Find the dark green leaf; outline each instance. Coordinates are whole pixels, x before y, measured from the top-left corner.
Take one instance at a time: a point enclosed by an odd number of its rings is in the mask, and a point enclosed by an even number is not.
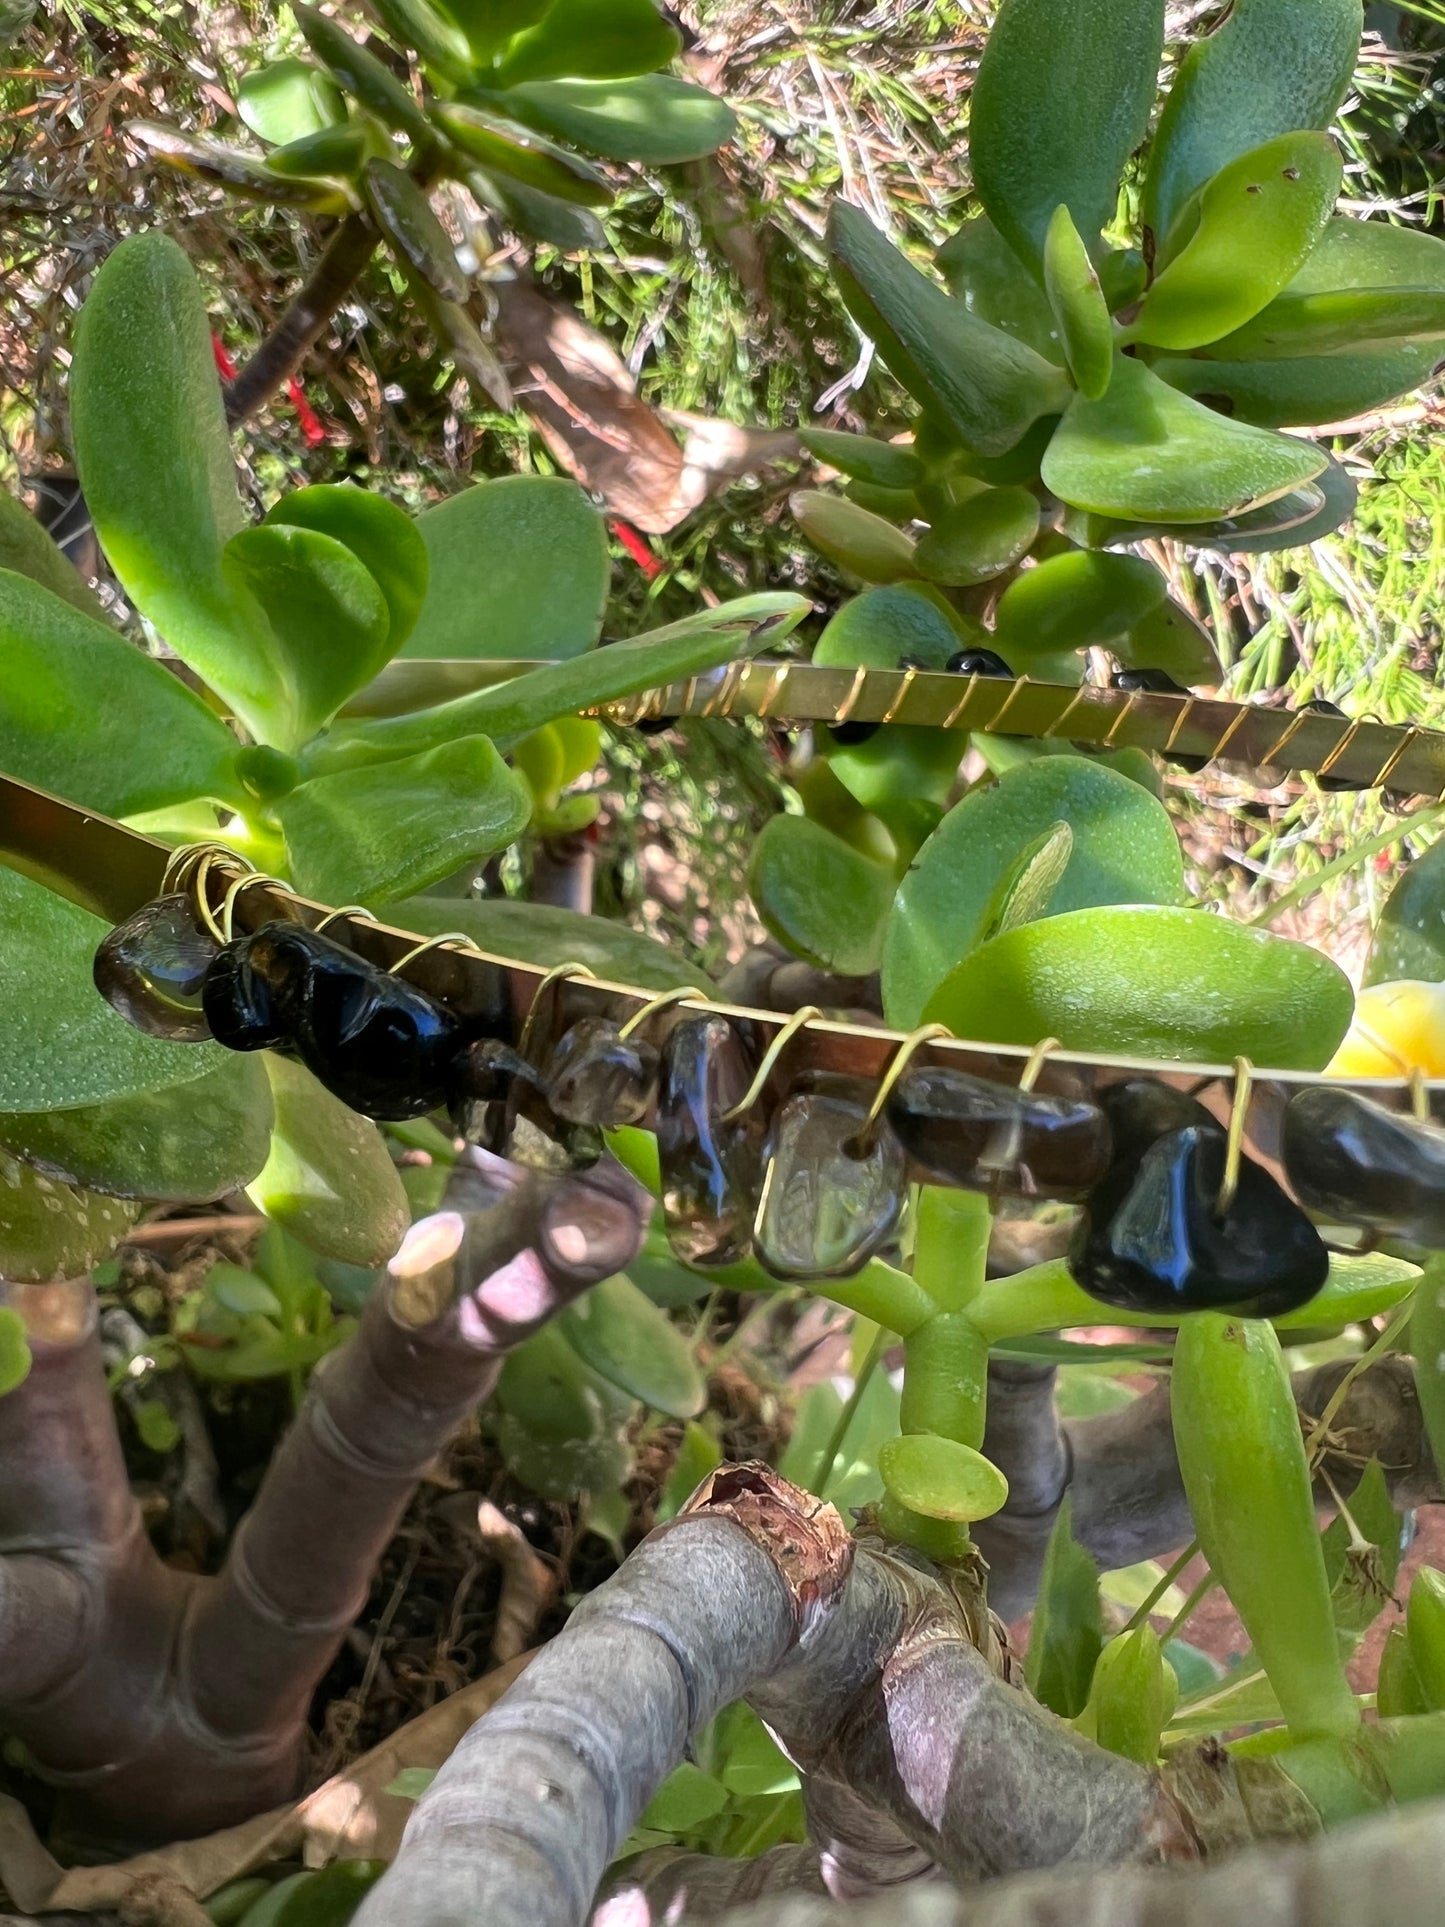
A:
[[[237,739],[202,701],[156,661],[100,623],[24,577],[0,569],[0,770],[109,815],[126,816],[197,797],[238,803],[244,799],[236,769]]]
[[[311,6],[292,0],[292,11],[310,47],[341,85],[342,89],[390,127],[408,136],[421,152],[435,147],[435,140],[428,120],[405,85],[373,54],[361,46],[334,21]]]
[[[510,899],[480,901],[414,897],[394,906],[394,917],[404,927],[424,936],[458,930],[469,934],[480,947],[493,955],[525,961],[547,968],[571,962],[585,963],[605,980],[657,991],[690,986],[708,987],[709,979],[677,951],[623,924],[557,907]]]
[[[1206,183],[1180,223],[1182,242],[1147,291],[1126,337],[1174,350],[1192,349],[1216,341],[1260,313],[1292,279],[1321,235],[1339,192],[1343,170],[1339,153],[1328,134],[1304,132],[1284,134],[1237,158]]]
[[[195,136],[168,125],[143,121],[127,122],[127,133],[178,171],[212,185],[218,185],[241,198],[301,207],[315,213],[345,212],[347,203],[338,190],[321,181],[277,175],[254,156],[203,136]]]
[[[1142,211],[1143,222],[1161,244],[1188,198],[1230,161],[1280,134],[1328,127],[1350,84],[1360,40],[1363,13],[1358,0],[1234,0],[1218,27],[1189,51],[1180,67],[1154,137]]]
[[[26,577],[96,620],[105,621],[103,605],[76,568],[33,515],[7,491],[0,489],[0,569]]]
[[[467,184],[480,203],[498,212],[507,228],[529,239],[546,243],[564,253],[576,253],[602,249],[608,244],[605,231],[593,211],[551,195],[541,193],[519,180],[471,166],[466,175]]]
[[[658,1412],[681,1419],[694,1418],[707,1401],[704,1378],[680,1329],[625,1276],[618,1275],[601,1282],[560,1315],[557,1324],[568,1342],[588,1366],[609,1382]]]
[[[343,119],[346,108],[332,80],[310,63],[293,57],[282,59],[245,74],[236,91],[237,109],[244,124],[263,140],[272,145],[284,145],[318,133]]]
[[[290,491],[273,506],[266,518],[267,523],[317,530],[346,546],[373,577],[387,602],[389,613],[388,654],[393,654],[414,628],[427,593],[430,564],[426,543],[417,523],[386,498],[353,485],[324,484]]]
[[[1062,363],[1063,353],[1055,320],[1043,290],[986,215],[975,215],[937,252],[936,265],[952,294],[980,319],[1022,341],[1050,362]]]
[[[1160,669],[1185,687],[1218,683],[1223,671],[1208,631],[1186,609],[1167,598],[1112,642],[1111,649],[1123,667]]]
[[[270,523],[238,533],[223,551],[221,570],[239,597],[249,593],[264,611],[280,646],[292,703],[287,728],[279,734],[278,747],[296,749],[320,729],[353,693],[371,680],[389,658],[390,611],[380,585],[348,546],[315,528]]]
[[[463,84],[471,78],[473,66],[472,51],[467,37],[445,13],[428,4],[428,0],[371,0],[395,46],[404,51],[413,50],[438,73],[453,83]]]
[[[540,192],[591,207],[604,206],[612,199],[612,188],[605,176],[570,152],[523,125],[471,103],[453,102],[437,106],[433,116],[457,147],[480,162],[488,172],[500,172]]]
[[[1195,909],[1112,906],[1057,914],[1015,930],[972,953],[939,984],[922,1011],[923,1021],[944,1021],[960,1035],[1026,1046],[1053,1035],[1069,1050],[1189,1062],[1228,1063],[1241,1053],[1258,1066],[1319,1070],[1327,1063],[1349,1026],[1354,998],[1348,979],[1322,952]]]
[[[727,103],[701,88],[667,74],[651,73],[635,77],[600,81],[568,79],[527,83],[506,91],[507,111],[525,123],[608,159],[656,165],[679,163],[706,157],[733,137],[737,120]]]
[[[842,202],[833,205],[828,224],[829,252],[840,293],[855,321],[876,343],[883,361],[914,398],[947,422],[969,447],[984,455],[1000,455],[1015,445],[1036,418],[1062,409],[1070,389],[1064,374],[1021,341],[986,323],[916,270],[859,209]]]
[[[1071,1527],[1071,1496],[1066,1495],[1057,1515],[1048,1542],[1026,1659],[1025,1678],[1035,1697],[1063,1718],[1075,1718],[1084,1708],[1104,1635],[1097,1569],[1091,1556],[1073,1539]]]
[[[430,578],[420,617],[403,653],[406,658],[568,659],[594,647],[600,634],[610,575],[605,522],[578,484],[561,477],[513,476],[480,482],[420,516],[416,524],[430,557]]]
[[[497,1443],[508,1466],[530,1489],[560,1501],[574,1500],[580,1493],[607,1490],[626,1477],[631,1460],[623,1431],[636,1411],[636,1404],[589,1368],[564,1337],[555,1320],[507,1355],[499,1380],[492,1417]]]
[[[403,169],[384,159],[369,159],[363,171],[364,184],[373,217],[403,263],[447,301],[464,302],[470,291],[469,279],[459,265],[449,236],[434,212],[426,194]]]
[[[502,364],[464,305],[443,300],[423,282],[413,285],[413,294],[424,313],[439,346],[470,385],[479,406],[489,403],[509,414],[514,406],[514,395]]]
[[[1046,486],[1067,503],[1106,515],[1176,524],[1235,514],[1271,501],[1319,474],[1327,461],[1323,453],[1303,443],[1224,419],[1165,385],[1139,361],[1120,354],[1109,390],[1098,402],[1078,396],[1070,406],[1044,457],[1041,473]]]
[[[1068,861],[1049,899],[1050,916],[1106,904],[1180,904],[1184,897],[1183,863],[1177,834],[1164,807],[1139,785],[1097,763],[1075,756],[1043,757],[1007,772],[994,787],[972,792],[955,805],[922,848],[899,888],[885,943],[883,962],[884,1007],[890,1023],[907,1028],[916,1025],[935,990],[980,941],[1000,885],[1014,876],[1020,857],[1063,821],[1073,834]]]
[[[264,1072],[253,1059],[228,1055],[218,1066],[188,1083],[67,1110],[0,1114],[0,1145],[51,1175],[101,1193],[148,1200],[205,1202],[253,1180],[267,1159],[273,1105]]]
[[[917,544],[914,557],[918,574],[947,587],[969,587],[991,579],[1011,568],[1027,554],[1038,534],[1040,515],[1038,499],[1024,487],[985,488],[939,517]]]
[[[70,387],[72,430],[81,480],[97,532],[130,598],[177,651],[263,740],[278,700],[274,643],[258,610],[238,607],[221,574],[221,548],[244,524],[204,303],[186,256],[170,237],[154,231],[121,241],[97,274],[78,324]]]
[[[1045,558],[1010,584],[1000,600],[996,617],[997,649],[1014,666],[1027,665],[1033,657],[1112,643],[1161,606],[1166,596],[1166,581],[1154,566],[1140,558],[1083,550]]]
[[[334,905],[358,901],[378,905],[426,888],[470,860],[507,847],[525,828],[530,816],[530,794],[524,781],[508,768],[486,736],[468,735],[425,752],[390,762],[382,769],[345,770],[304,783],[275,805],[295,884],[302,893]]]
[[[1376,927],[1363,978],[1365,985],[1406,980],[1445,983],[1445,839],[1441,839],[1407,865],[1393,885]]]
[[[1094,265],[1065,204],[1056,208],[1047,228],[1043,257],[1044,286],[1068,366],[1080,393],[1097,400],[1107,389],[1112,373],[1114,338],[1110,315]]]
[[[553,4],[555,0],[440,0],[443,9],[465,34],[478,64],[490,63],[497,50],[514,35],[537,24]]]
[[[889,584],[916,575],[913,541],[901,530],[844,497],[817,490],[797,490],[789,499],[790,510],[806,538],[819,552],[855,578],[870,584]]]
[[[287,178],[299,177],[312,178],[320,177],[356,179],[368,155],[374,151],[372,134],[365,125],[346,123],[321,129],[275,149],[266,156],[265,167],[272,172]]]
[[[381,1265],[396,1252],[410,1220],[407,1196],[377,1125],[347,1108],[297,1062],[268,1052],[262,1057],[275,1103],[275,1126],[265,1164],[247,1185],[248,1196],[275,1223],[314,1252],[348,1265]]]
[[[45,1112],[68,1109],[189,1082],[217,1070],[228,1060],[214,1045],[168,1043],[143,1035],[118,1016],[93,988],[91,963],[109,924],[12,870],[0,868],[0,1112]]]
[[[1162,380],[1221,413],[1264,427],[1298,427],[1349,420],[1430,381],[1439,353],[1436,345],[1427,342],[1414,342],[1369,352],[1249,361],[1164,356],[1151,365]]]
[[[908,491],[925,478],[924,465],[911,447],[878,440],[872,437],[831,430],[810,429],[801,431],[800,439],[805,449],[817,459],[846,475],[888,489]]]
[[[848,976],[865,976],[879,967],[885,926],[894,891],[894,876],[809,818],[780,814],[767,821],[755,844],[748,869],[748,884],[758,916],[771,934],[797,955],[821,967]]]
[[[660,13],[653,0],[555,0],[540,20],[509,43],[497,64],[496,81],[505,88],[525,82],[562,78],[609,79],[642,75],[671,64],[682,48],[681,34]]]
[[[0,1275],[16,1283],[44,1283],[79,1277],[112,1252],[139,1215],[139,1204],[92,1194],[51,1178],[0,1150]],[[13,1389],[16,1364],[12,1331],[0,1332],[0,1341],[9,1340],[0,1352],[0,1382]]]
[[[975,83],[970,116],[970,156],[976,188],[988,215],[1021,258],[1037,269],[1041,261],[1048,224],[1058,204],[1068,205],[1080,234],[1091,247],[1114,215],[1122,168],[1146,133],[1156,88],[1163,43],[1164,0],[1003,0],[988,40]]]

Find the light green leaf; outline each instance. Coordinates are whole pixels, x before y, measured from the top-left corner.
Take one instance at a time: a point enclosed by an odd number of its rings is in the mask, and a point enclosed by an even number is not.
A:
[[[1044,286],[1070,372],[1080,392],[1090,399],[1098,399],[1106,390],[1112,375],[1114,334],[1107,303],[1090,256],[1065,204],[1060,203],[1048,224],[1043,255]]]
[[[582,206],[601,207],[612,200],[612,187],[605,175],[575,154],[524,125],[472,101],[439,104],[433,111],[434,117],[458,149],[478,161],[490,173],[499,173],[541,192]],[[494,97],[504,105],[509,97],[504,94]]]
[[[1375,929],[1363,979],[1366,985],[1405,980],[1445,982],[1445,839],[1438,840],[1403,869],[1391,889]]]
[[[355,181],[378,141],[386,138],[373,124],[344,122],[307,135],[274,149],[268,154],[264,165],[267,171],[284,179],[343,179]]]
[[[969,587],[994,578],[1015,565],[1025,556],[1039,533],[1040,510],[1037,498],[1024,487],[986,488],[939,516],[917,545],[913,558],[919,574],[946,587]]]
[[[1235,0],[1215,30],[1192,47],[1179,68],[1153,141],[1142,211],[1143,222],[1161,244],[1190,196],[1232,160],[1280,134],[1329,127],[1351,81],[1362,32],[1361,0]]]
[[[606,158],[654,165],[673,164],[703,158],[733,138],[737,120],[727,103],[699,87],[664,73],[650,73],[634,77],[606,80],[562,79],[527,83],[509,89],[504,96],[508,111],[526,124]]]
[[[555,0],[536,25],[517,35],[506,48],[497,65],[496,82],[503,87],[556,78],[614,79],[642,75],[671,64],[682,48],[681,34],[663,17],[652,0]]]
[[[1178,351],[1217,341],[1261,312],[1292,279],[1321,235],[1340,190],[1343,170],[1340,154],[1327,133],[1285,133],[1237,158],[1207,182],[1180,221],[1181,242],[1146,293],[1126,337]]]
[[[140,1214],[139,1204],[87,1192],[49,1177],[0,1150],[0,1276],[17,1283],[44,1283],[79,1277],[111,1253]],[[0,1380],[13,1377],[18,1362],[11,1347],[5,1347],[8,1354],[0,1365]]]
[[[1211,345],[1211,354],[1225,362],[1232,358],[1267,360],[1342,354],[1355,358],[1359,353],[1417,343],[1437,345],[1445,334],[1445,290],[1400,288],[1378,290],[1358,289],[1296,294],[1287,291],[1245,326]]]
[[[342,120],[346,108],[332,80],[310,63],[291,56],[245,73],[237,88],[236,101],[240,118],[256,135],[269,144],[283,145],[316,133]]]
[[[779,814],[767,821],[755,844],[748,868],[748,884],[757,913],[769,932],[797,955],[823,968],[849,976],[865,976],[877,968],[881,958],[884,929],[894,890],[894,876],[809,818]]]
[[[1153,565],[1140,558],[1084,550],[1047,557],[1017,577],[1005,590],[999,602],[995,622],[996,649],[1014,666],[1024,666],[1036,655],[1049,655],[1112,643],[1160,607],[1166,597],[1166,581]]]
[[[25,1322],[20,1313],[8,1307],[0,1308],[0,1397],[15,1389],[28,1377],[32,1361]]]
[[[413,897],[394,906],[395,919],[404,927],[424,936],[464,930],[480,947],[493,955],[530,962],[548,969],[569,962],[583,963],[607,981],[658,991],[695,985],[706,989],[710,979],[675,950],[622,924],[558,907],[502,898],[484,901]]]
[[[289,1234],[320,1255],[348,1264],[366,1266],[383,1264],[396,1251],[411,1219],[407,1196],[377,1125],[341,1104],[298,1062],[266,1051],[262,1059],[275,1102],[275,1127],[265,1164],[246,1189],[253,1203]]]
[[[915,399],[946,422],[973,451],[993,457],[1011,449],[1035,420],[1064,408],[1070,389],[1064,373],[1017,338],[987,324],[917,270],[891,245],[861,210],[839,201],[833,205],[828,224],[828,248],[839,292],[855,321],[876,342],[881,359]]]
[[[884,1007],[890,1023],[909,1029],[921,1021],[926,1004],[950,973],[984,938],[986,924],[999,887],[1014,876],[1020,857],[1064,821],[1073,835],[1067,863],[1049,899],[1050,918],[1106,904],[1182,904],[1184,897],[1183,863],[1177,834],[1164,807],[1139,785],[1097,763],[1074,755],[1042,757],[1007,772],[994,787],[972,792],[954,806],[922,848],[898,889],[882,955]]]
[[[847,498],[818,490],[799,490],[789,497],[789,508],[807,540],[824,556],[863,583],[885,585],[917,575],[913,541],[901,530]]]
[[[885,489],[908,491],[925,477],[924,465],[912,447],[879,440],[873,437],[832,430],[804,429],[799,437],[805,449],[819,461],[837,469],[843,474]]]
[[[478,64],[489,63],[498,49],[514,35],[537,24],[553,4],[555,0],[439,0],[442,9],[460,28],[468,40]]]
[[[974,215],[938,252],[935,262],[951,293],[978,318],[1024,342],[1051,363],[1062,363],[1063,351],[1056,322],[1043,289],[986,215]]]
[[[680,1329],[627,1278],[620,1274],[598,1284],[558,1316],[557,1324],[568,1342],[588,1366],[607,1381],[657,1411],[682,1419],[694,1418],[707,1401],[704,1378]]]
[[[1053,1035],[1069,1050],[1189,1062],[1228,1063],[1241,1053],[1258,1066],[1318,1070],[1328,1062],[1350,1023],[1354,998],[1347,978],[1327,957],[1309,947],[1190,908],[1115,906],[1072,911],[1023,926],[973,952],[942,981],[923,1008],[923,1021],[945,1021],[958,1035],[1027,1046]]]
[[[266,524],[311,529],[329,536],[348,548],[375,580],[386,601],[389,613],[388,654],[394,654],[415,626],[427,594],[430,570],[429,552],[418,524],[387,498],[352,485],[323,484],[295,490],[282,497],[267,514]]]
[[[106,621],[104,609],[96,594],[37,519],[7,491],[0,489],[0,569],[24,576],[97,621]]]
[[[1298,427],[1349,420],[1430,381],[1439,355],[1434,344],[1414,342],[1352,355],[1343,353],[1268,360],[1215,360],[1198,357],[1161,357],[1152,364],[1155,374],[1172,386],[1226,415],[1263,427]]]
[[[1114,215],[1123,166],[1146,134],[1163,48],[1164,0],[1003,0],[980,62],[970,110],[970,158],[977,191],[988,215],[1023,261],[1037,270],[1054,208],[1067,203],[1080,234],[1091,246]]]
[[[1096,402],[1079,395],[1070,406],[1044,457],[1041,472],[1045,485],[1065,502],[1109,516],[1180,524],[1232,515],[1268,502],[1318,475],[1327,463],[1324,453],[1300,442],[1223,418],[1168,387],[1138,360],[1120,354],[1108,392]]]
[[[999,1511],[1008,1499],[1008,1484],[1002,1473],[981,1453],[966,1444],[933,1433],[909,1433],[885,1442],[879,1454],[879,1472],[892,1499],[927,1518],[966,1523],[986,1518]]]
[[[575,482],[559,477],[514,476],[481,482],[422,514],[416,524],[430,557],[430,578],[421,613],[403,654],[405,658],[567,659],[594,647],[600,634],[610,575],[604,520]]]
[[[1158,668],[1186,687],[1218,683],[1223,671],[1208,631],[1186,609],[1167,598],[1112,642],[1112,651],[1124,667]]]
[[[1025,1679],[1034,1696],[1062,1718],[1076,1718],[1086,1704],[1094,1670],[1104,1640],[1097,1567],[1090,1555],[1073,1538],[1071,1526],[1071,1495],[1066,1495],[1057,1515],[1048,1542],[1025,1663]]]
[[[204,703],[159,663],[103,625],[25,577],[0,569],[0,770],[109,815],[128,815],[196,797],[238,803],[244,796],[236,770],[237,739]]]
[[[133,120],[127,122],[127,136],[152,151],[164,164],[209,186],[220,186],[232,197],[296,207],[318,215],[346,212],[348,202],[334,187],[322,181],[281,175],[246,152],[203,135],[197,136],[165,123]]]
[[[451,240],[435,213],[425,192],[404,169],[389,161],[375,157],[367,162],[362,174],[371,214],[400,261],[445,300],[464,303],[470,291],[469,279],[460,266]]]
[[[1069,823],[1059,820],[1027,845],[1010,870],[999,882],[985,907],[978,936],[981,943],[1047,914],[1049,905],[1069,864],[1075,840]]]

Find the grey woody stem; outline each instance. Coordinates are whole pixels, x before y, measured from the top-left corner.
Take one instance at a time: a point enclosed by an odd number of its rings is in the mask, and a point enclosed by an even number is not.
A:
[[[380,240],[366,216],[356,212],[343,218],[312,271],[269,336],[224,389],[227,420],[235,427],[265,405],[297,372],[310,349],[368,265]]]

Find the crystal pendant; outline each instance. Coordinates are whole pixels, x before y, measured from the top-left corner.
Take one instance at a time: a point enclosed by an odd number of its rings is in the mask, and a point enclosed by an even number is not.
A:
[[[556,1117],[571,1123],[612,1129],[641,1122],[649,1109],[657,1083],[660,1063],[658,1051],[642,1037],[622,1037],[618,1027],[607,1018],[588,1016],[573,1024],[549,1055],[544,1080],[546,1099]]]
[[[767,1271],[782,1279],[845,1278],[858,1270],[885,1244],[897,1226],[907,1185],[907,1162],[903,1148],[886,1119],[880,1118],[863,1141],[871,1096],[870,1087],[853,1079],[820,1073],[795,1088],[774,1119],[767,1140],[768,1168],[755,1230],[755,1253]]]
[[[1232,1311],[1255,1317],[1272,1317],[1306,1304],[1323,1286],[1328,1274],[1328,1253],[1315,1228],[1267,1171],[1250,1159],[1241,1158],[1235,1195],[1223,1213],[1217,1209],[1227,1158],[1227,1134],[1217,1123],[1192,1124],[1157,1137],[1139,1159],[1126,1158],[1093,1190],[1067,1260],[1073,1276],[1089,1295],[1128,1311],[1175,1314],[1199,1310]]]
[[[198,923],[192,901],[182,894],[156,899],[114,928],[98,947],[93,966],[94,982],[100,993],[125,1020],[146,1034],[178,1042],[204,1042],[212,1036],[202,1008],[202,986],[208,969],[220,950],[215,938]]]
[[[506,1137],[506,1114],[515,1083],[520,1080],[539,1088],[538,1072],[517,1050],[497,1039],[483,1038],[466,1045],[452,1061],[448,1077],[448,1111],[455,1130],[468,1142],[500,1156]]]
[[[1003,1086],[949,1067],[925,1067],[905,1073],[888,1097],[887,1118],[910,1158],[939,1183],[1003,1194],[1076,1200],[1082,1198],[1108,1169],[1111,1153],[1110,1128],[1101,1110],[1092,1103]]]
[[[1297,1092],[1286,1108],[1283,1127],[1283,1165],[1290,1184],[1305,1207],[1337,1222],[1360,1225],[1432,1250],[1445,1248],[1445,1130],[1438,1124],[1391,1111],[1376,1102],[1341,1088],[1314,1086]]]
[[[761,1184],[763,1121],[756,1106],[731,1123],[723,1115],[746,1095],[753,1069],[748,1051],[730,1023],[719,1017],[683,1019],[674,1025],[663,1051],[656,1126],[662,1183],[663,1209],[670,1242],[678,1258],[695,1265],[726,1265],[748,1255],[755,1206]]]

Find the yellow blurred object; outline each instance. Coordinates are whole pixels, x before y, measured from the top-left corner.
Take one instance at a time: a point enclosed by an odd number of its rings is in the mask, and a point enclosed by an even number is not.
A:
[[[1342,1077],[1399,1077],[1417,1069],[1431,1078],[1445,1076],[1445,984],[1411,980],[1373,985],[1358,992],[1351,1028],[1326,1069],[1326,1075]]]

